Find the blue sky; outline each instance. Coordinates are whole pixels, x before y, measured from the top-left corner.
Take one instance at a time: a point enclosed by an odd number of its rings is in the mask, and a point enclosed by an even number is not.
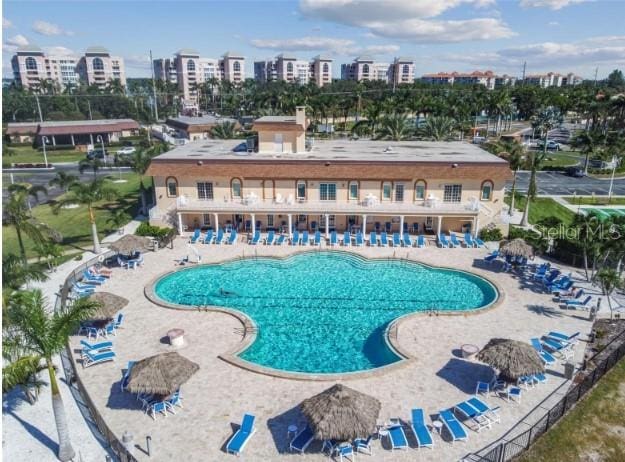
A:
[[[625,0],[373,0],[230,1],[52,1],[4,0],[3,5],[3,75],[10,76],[10,56],[20,44],[37,44],[49,52],[60,54],[80,54],[90,45],[104,45],[114,54],[125,57],[128,77],[150,76],[149,49],[155,57],[168,57],[181,48],[195,48],[205,57],[217,57],[229,50],[240,52],[247,57],[247,76],[253,76],[252,60],[268,58],[285,51],[305,59],[320,53],[332,56],[335,60],[334,73],[339,76],[341,62],[348,62],[360,54],[369,54],[384,62],[400,55],[415,58],[417,76],[427,72],[485,70],[520,75],[523,62],[527,61],[527,74],[544,71],[574,72],[585,77],[593,77],[597,66],[600,79],[615,68],[625,68]]]

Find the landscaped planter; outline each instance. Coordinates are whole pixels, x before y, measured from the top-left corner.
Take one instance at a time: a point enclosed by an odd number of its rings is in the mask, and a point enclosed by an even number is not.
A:
[[[54,168],[53,164],[48,163],[46,167],[46,163],[13,163],[12,165],[11,163],[11,168],[16,169],[54,169]]]

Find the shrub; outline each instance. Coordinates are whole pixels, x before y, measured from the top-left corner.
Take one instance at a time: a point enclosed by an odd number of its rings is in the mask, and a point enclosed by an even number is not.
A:
[[[157,239],[161,239],[168,235],[172,230],[172,228],[166,227],[161,227],[150,225],[147,221],[140,224],[135,232],[136,235],[141,236],[149,236],[153,237]]]
[[[499,241],[503,239],[502,231],[498,228],[487,229],[489,228],[483,228],[479,233],[479,238],[484,241]]]

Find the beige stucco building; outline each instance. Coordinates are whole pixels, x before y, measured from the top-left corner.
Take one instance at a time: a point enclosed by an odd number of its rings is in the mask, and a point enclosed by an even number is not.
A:
[[[321,55],[316,56],[310,61],[301,60],[292,55],[288,55],[283,53],[275,57],[275,59],[254,61],[254,79],[260,82],[282,81],[304,85],[312,82],[320,87],[332,81],[332,59]]]

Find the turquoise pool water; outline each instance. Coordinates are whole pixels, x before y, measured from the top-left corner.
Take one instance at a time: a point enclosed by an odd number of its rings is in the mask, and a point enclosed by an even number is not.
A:
[[[259,328],[255,342],[239,355],[243,359],[263,366],[286,371],[312,373],[335,373],[367,370],[396,362],[401,359],[386,343],[385,330],[391,321],[405,314],[420,310],[467,311],[486,306],[497,298],[497,291],[489,282],[475,275],[458,271],[434,268],[401,260],[367,260],[352,254],[337,252],[316,252],[295,255],[284,260],[268,258],[250,258],[219,264],[198,266],[169,274],[158,280],[153,291],[162,300],[191,307],[213,305],[237,309],[252,318]]]

